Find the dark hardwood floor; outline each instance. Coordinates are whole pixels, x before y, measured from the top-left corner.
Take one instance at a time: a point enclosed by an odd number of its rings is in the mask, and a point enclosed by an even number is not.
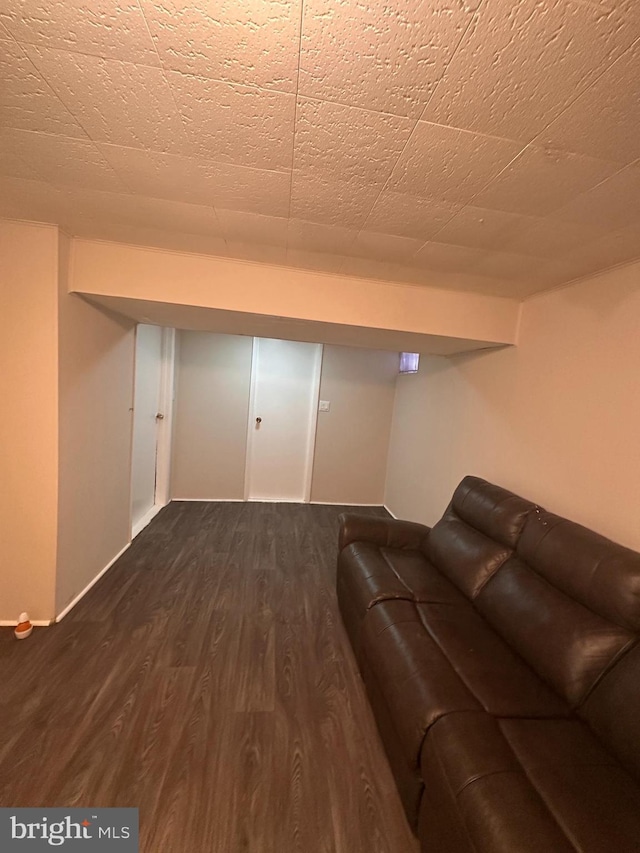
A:
[[[414,853],[419,847],[408,829],[340,617],[334,591],[338,507],[282,504],[175,502],[164,509],[106,575],[59,625],[36,630],[29,640],[16,642],[10,629],[0,629],[0,806],[139,806],[143,853],[382,853]]]

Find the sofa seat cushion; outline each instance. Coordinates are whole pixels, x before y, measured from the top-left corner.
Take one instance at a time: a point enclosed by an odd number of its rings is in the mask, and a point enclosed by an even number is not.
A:
[[[432,565],[420,551],[382,546],[366,541],[357,541],[346,546],[339,555],[337,573],[337,595],[344,621],[357,656],[359,651],[359,634],[362,620],[369,609],[379,602],[390,599],[467,605],[467,600],[457,588]]]
[[[493,631],[474,610],[472,606],[426,605],[403,600],[387,600],[379,603],[368,611],[363,622],[360,653],[365,684],[375,680],[375,686],[369,691],[372,703],[384,701],[384,711],[392,720],[407,761],[417,765],[424,735],[435,721],[446,714],[466,710],[484,710],[493,715],[557,717],[568,715],[568,708],[538,677]]]
[[[465,611],[437,604],[418,604],[417,610],[425,627],[470,691],[477,697],[485,710],[495,716],[503,717],[560,718],[569,716],[569,705],[551,689],[484,619],[474,608]]]
[[[437,850],[446,853],[511,853],[514,849],[522,853],[601,853],[637,851],[640,834],[640,787],[602,748],[588,729],[576,720],[498,720],[482,712],[465,712],[441,718],[430,730],[422,749],[420,765],[425,787],[420,811],[419,832],[424,851]]]

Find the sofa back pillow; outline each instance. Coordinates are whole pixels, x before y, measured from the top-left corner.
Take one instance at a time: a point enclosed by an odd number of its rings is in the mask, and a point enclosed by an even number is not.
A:
[[[443,517],[432,529],[427,540],[426,554],[433,564],[454,583],[469,598],[474,599],[484,585],[512,554],[528,515],[537,508],[534,504],[519,497],[507,490],[476,477],[468,476],[459,484]]]
[[[476,600],[476,606],[499,633],[576,709],[581,705],[602,676],[636,643],[640,622],[640,555],[574,523],[537,508],[528,518],[517,546],[517,554],[483,588]]]

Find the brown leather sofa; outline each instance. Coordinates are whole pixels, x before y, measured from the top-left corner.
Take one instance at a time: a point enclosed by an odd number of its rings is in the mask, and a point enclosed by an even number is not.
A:
[[[640,838],[640,555],[484,480],[467,476],[456,490],[444,516],[432,529],[408,521],[342,515],[337,583],[340,607],[409,821],[430,853],[639,853]]]

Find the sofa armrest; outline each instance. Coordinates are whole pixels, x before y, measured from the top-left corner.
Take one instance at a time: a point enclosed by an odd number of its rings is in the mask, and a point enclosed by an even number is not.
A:
[[[339,516],[340,525],[339,544],[339,552],[351,543],[358,541],[367,541],[382,547],[389,547],[403,549],[420,550],[431,529],[424,525],[413,522],[388,518],[379,518],[349,513],[344,513]]]

